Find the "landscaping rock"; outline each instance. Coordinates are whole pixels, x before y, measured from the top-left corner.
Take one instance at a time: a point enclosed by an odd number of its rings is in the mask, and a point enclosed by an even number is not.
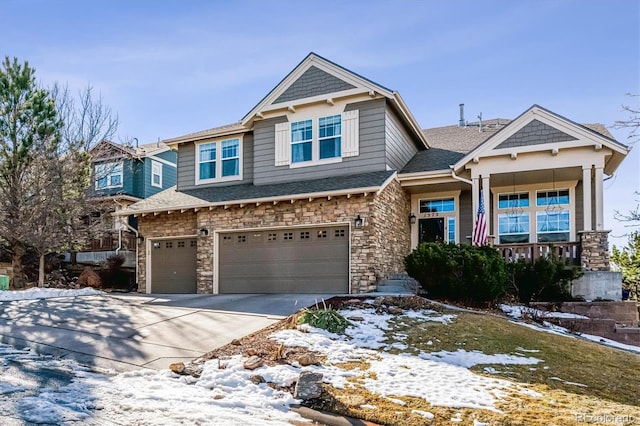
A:
[[[297,359],[298,363],[302,366],[316,365],[320,364],[319,360],[318,359],[314,354],[310,353],[307,353],[302,355]]]
[[[255,355],[250,357],[247,361],[245,361],[243,365],[245,369],[252,370],[253,370],[260,367],[264,364],[264,360],[260,357]]]
[[[253,384],[257,385],[263,383],[267,382],[266,381],[263,376],[259,375],[252,375],[251,377],[250,375],[250,380]]]
[[[185,364],[181,362],[177,362],[179,363],[173,363],[169,365],[169,369],[173,372],[177,374],[183,374],[185,370]]]
[[[364,318],[360,316],[352,316],[347,318],[352,321],[360,322],[364,321]]]
[[[388,312],[393,315],[400,315],[404,312],[403,311],[401,308],[393,306],[391,306],[388,308]]]
[[[90,267],[86,267],[80,275],[78,279],[78,285],[83,286],[88,286],[94,288],[102,288],[102,282],[100,276],[94,271]]]
[[[305,400],[312,399],[320,397],[322,390],[322,381],[323,377],[322,373],[318,373],[307,371],[303,371],[300,375],[293,394],[294,398]]]
[[[233,339],[231,342],[232,345],[240,346],[242,344],[240,340],[238,339]]]

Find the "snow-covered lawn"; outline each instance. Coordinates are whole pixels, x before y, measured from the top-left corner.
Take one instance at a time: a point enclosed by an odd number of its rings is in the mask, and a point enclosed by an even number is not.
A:
[[[405,334],[393,331],[392,321],[414,321],[438,323],[446,326],[456,319],[456,314],[444,314],[431,310],[405,311],[399,316],[376,313],[374,306],[340,312],[347,317],[360,317],[363,321],[354,321],[343,337],[305,325],[275,332],[269,337],[288,346],[302,346],[326,356],[321,365],[302,367],[295,363],[291,365],[264,366],[252,371],[244,370],[242,357],[236,356],[222,361],[214,360],[205,362],[201,377],[181,376],[168,371],[141,370],[127,373],[97,372],[69,360],[58,360],[6,345],[0,345],[0,418],[8,425],[18,425],[24,422],[54,424],[218,425],[249,425],[290,424],[291,420],[306,421],[290,409],[292,404],[300,403],[290,393],[274,389],[265,383],[255,384],[249,378],[259,373],[266,381],[282,386],[288,386],[297,381],[300,371],[307,370],[323,373],[324,381],[339,389],[348,389],[357,378],[358,384],[371,393],[403,406],[402,396],[421,398],[433,406],[489,410],[498,413],[497,402],[517,393],[533,399],[540,395],[525,386],[501,378],[479,375],[469,370],[472,366],[485,364],[530,365],[532,369],[545,368],[536,348],[519,347],[511,354],[491,354],[467,350],[402,353],[408,346]],[[38,289],[19,292],[0,292],[0,300],[15,300],[19,297],[32,298],[68,296],[97,293],[87,289],[69,292]],[[411,410],[415,414],[430,420],[435,414],[424,410]],[[353,364],[367,365],[364,370],[345,367],[345,363]],[[376,405],[365,403],[359,408],[375,410]],[[581,383],[565,382],[580,387]],[[460,420],[454,416],[452,422]]]

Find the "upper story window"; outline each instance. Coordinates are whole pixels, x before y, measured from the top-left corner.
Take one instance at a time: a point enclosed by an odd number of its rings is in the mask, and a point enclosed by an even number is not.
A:
[[[241,138],[234,138],[223,140],[203,143],[196,145],[197,169],[196,183],[203,183],[230,180],[241,180]]]
[[[151,173],[151,184],[153,187],[157,187],[161,188],[162,186],[162,163],[158,162],[159,161],[152,160]]]
[[[563,204],[568,205],[570,201],[569,196],[569,192],[568,188],[563,190],[541,191],[537,191],[536,202],[537,206],[546,206],[561,205]]]
[[[275,124],[275,166],[301,167],[342,161],[343,158],[359,155],[359,110],[353,110],[331,115],[309,118],[305,117],[301,120]]]
[[[96,189],[118,188],[123,186],[123,162],[109,162],[107,163],[102,163],[96,164],[94,168],[95,184]]]
[[[297,163],[315,161],[341,157],[341,136],[342,120],[341,115],[332,115],[334,116],[322,117],[315,121],[310,119],[291,123],[291,163]]]

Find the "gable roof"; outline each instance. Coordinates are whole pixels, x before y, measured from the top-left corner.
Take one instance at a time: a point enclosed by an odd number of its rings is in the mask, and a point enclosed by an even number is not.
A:
[[[175,186],[136,203],[116,213],[118,215],[144,214],[148,213],[179,210],[217,206],[286,200],[314,198],[378,191],[395,175],[395,171],[379,171],[360,174],[310,180],[263,185],[246,184],[214,187],[204,187],[187,190],[178,191]]]
[[[575,146],[585,146],[585,142],[590,143],[598,149],[605,146],[611,149],[613,154],[605,166],[606,174],[612,174],[629,151],[630,148],[612,138],[609,133],[601,124],[586,126],[575,122],[538,105],[535,104],[470,151],[466,155],[453,165],[453,170],[458,170],[474,159],[482,156],[501,155],[509,154],[509,150],[527,148],[534,149],[541,149],[536,146],[545,142],[533,137],[533,142],[525,146],[520,144],[513,138],[511,144],[501,145],[505,142],[532,123],[537,122],[555,131],[565,134],[569,137],[557,140],[568,147]]]
[[[533,106],[513,120],[501,118],[497,119],[483,120],[481,133],[478,122],[468,123],[466,127],[455,125],[426,129],[422,130],[431,148],[431,150],[418,152],[400,173],[410,173],[427,172],[441,170],[450,170],[451,166],[458,164],[465,164],[475,157],[469,153],[476,152],[485,143],[489,144],[491,139],[500,137],[500,132],[507,131],[511,124],[535,108],[540,113],[554,116],[582,129],[595,138],[602,138],[618,147],[621,153],[628,149],[626,146],[614,140],[611,134],[604,125],[599,123],[581,124],[574,122],[537,105]],[[511,132],[511,136],[506,138],[496,146],[501,145],[520,130],[538,119],[532,118],[529,122],[520,122],[520,127]],[[517,141],[513,139],[514,143],[510,148],[517,148]],[[566,137],[567,142],[575,137]]]
[[[101,161],[110,160],[123,157],[142,158],[154,155],[169,150],[169,148],[166,144],[159,142],[145,144],[133,147],[133,146],[116,143],[105,139],[96,144],[89,152],[93,157],[93,161]],[[114,152],[120,155],[113,155]]]
[[[373,97],[379,94],[390,100],[398,111],[400,116],[415,136],[428,148],[428,145],[417,121],[408,108],[398,92],[389,89],[329,60],[311,52],[264,97],[242,118],[241,123],[246,126],[250,126],[252,121],[263,112],[285,109],[295,104],[322,101],[327,99],[329,94],[329,98],[349,96],[359,94],[368,94]],[[308,87],[312,90],[303,94],[302,90],[295,85]]]

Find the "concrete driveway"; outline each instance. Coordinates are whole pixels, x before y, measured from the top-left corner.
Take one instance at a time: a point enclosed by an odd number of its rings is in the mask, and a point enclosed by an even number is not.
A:
[[[73,359],[83,364],[120,371],[127,371],[141,368],[165,369],[173,362],[192,360],[211,350],[270,325],[304,307],[310,306],[323,299],[329,299],[331,295],[290,294],[286,295],[157,295],[111,293],[102,295],[0,302],[0,342],[13,345],[18,348],[31,347],[40,353]]]

